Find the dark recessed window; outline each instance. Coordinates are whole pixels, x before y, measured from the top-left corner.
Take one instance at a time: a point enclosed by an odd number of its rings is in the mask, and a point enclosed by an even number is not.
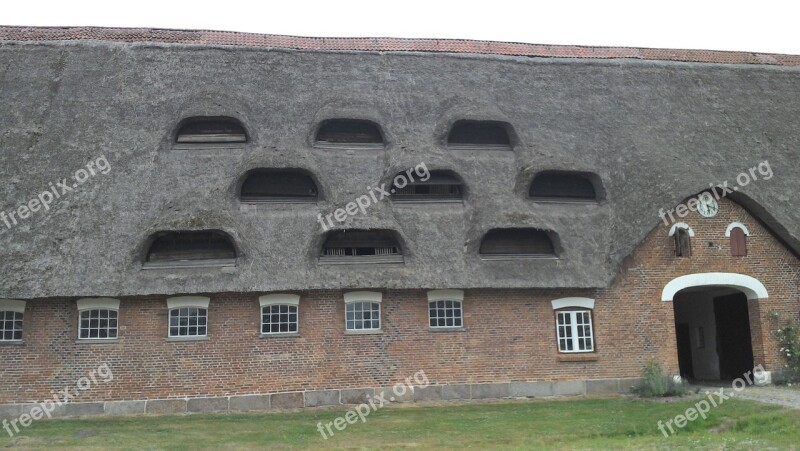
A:
[[[523,228],[510,228],[506,229],[494,229],[487,232],[480,245],[480,254],[482,258],[487,259],[541,258],[546,257],[555,257],[555,250],[548,233],[540,230]]]
[[[403,263],[402,251],[392,232],[385,230],[343,230],[330,232],[327,237],[320,258],[320,262],[330,264],[365,263]]]
[[[311,177],[303,171],[295,170],[265,170],[253,171],[245,180],[242,185],[240,198],[241,202],[312,202],[317,200],[318,194],[317,186]]]
[[[186,120],[181,125],[176,138],[176,143],[183,144],[222,144],[247,143],[247,135],[244,128],[238,120],[230,117],[194,117]]]
[[[537,175],[531,184],[529,193],[530,197],[536,200],[553,201],[596,201],[598,198],[594,185],[588,175],[575,173],[553,172],[545,172]]]
[[[315,138],[315,145],[319,147],[337,147],[382,148],[384,144],[383,136],[378,125],[372,122],[364,120],[338,119],[324,121],[320,127]]]
[[[675,232],[674,236],[675,244],[675,252],[677,257],[687,257],[691,256],[691,241],[690,234],[688,230],[683,228],[678,228]]]
[[[499,148],[510,149],[511,145],[511,141],[508,132],[508,125],[502,122],[482,121],[461,120],[456,122],[451,129],[448,136],[448,145],[460,147],[471,147],[485,149]]]
[[[145,262],[145,267],[170,267],[193,266],[230,266],[235,265],[236,251],[231,239],[227,234],[217,231],[176,231],[159,233],[149,248]]]
[[[394,188],[395,192],[391,196],[392,200],[398,202],[447,202],[460,201],[463,197],[463,185],[459,179],[451,171],[431,171],[427,180],[423,181],[417,178],[414,182],[410,183],[403,188]]]

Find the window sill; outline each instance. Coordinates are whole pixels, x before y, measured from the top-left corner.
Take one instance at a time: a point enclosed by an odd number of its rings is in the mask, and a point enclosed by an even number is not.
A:
[[[21,340],[0,340],[0,346],[21,346],[25,343]]]
[[[383,150],[387,147],[382,143],[337,143],[316,141],[313,146],[315,149],[325,149],[332,150],[330,149],[347,150]]]
[[[144,270],[161,269],[174,269],[197,268],[211,268],[236,267],[236,259],[223,259],[221,260],[205,260],[191,261],[169,262],[147,262],[143,263],[142,268]]]
[[[277,338],[299,338],[300,336],[299,332],[289,332],[287,333],[279,333],[263,334],[265,333],[260,334],[260,338],[262,339]]]
[[[429,332],[437,333],[460,332],[466,332],[467,329],[464,327],[430,327],[428,328]]]
[[[524,254],[518,255],[509,254],[503,255],[499,254],[497,255],[481,255],[480,257],[482,261],[508,261],[531,260],[559,260],[558,256],[552,255]]]
[[[168,342],[195,342],[208,341],[210,337],[206,336],[200,336],[196,337],[167,337],[165,340]]]
[[[595,199],[563,198],[534,197],[529,197],[530,200],[537,203],[567,204],[576,204],[595,205],[599,204],[599,201]]]
[[[513,147],[511,145],[503,144],[478,144],[456,143],[448,143],[446,148],[459,151],[514,151]]]
[[[561,362],[584,362],[597,361],[598,359],[597,353],[585,353],[563,354],[559,354],[557,359]]]
[[[319,265],[329,265],[333,266],[338,265],[362,265],[366,264],[370,265],[375,264],[405,264],[404,258],[401,254],[396,256],[358,256],[354,257],[350,256],[324,256],[319,258]]]
[[[115,344],[120,342],[119,338],[111,338],[109,339],[79,339],[75,340],[75,344]]]
[[[232,149],[243,149],[249,143],[245,142],[220,142],[218,143],[175,143],[171,146],[173,150],[209,150]]]
[[[382,329],[369,329],[367,330],[347,330],[345,331],[345,335],[379,335],[383,333]]]
[[[432,198],[394,198],[390,197],[393,203],[398,204],[404,205],[425,204],[429,204],[433,203],[438,204],[448,204],[463,205],[463,199],[460,198],[456,199],[438,198],[440,199]]]
[[[279,205],[286,204],[314,204],[318,203],[318,198],[274,198],[252,199],[240,199],[240,203],[244,205],[252,205],[256,206],[260,205],[279,204]]]

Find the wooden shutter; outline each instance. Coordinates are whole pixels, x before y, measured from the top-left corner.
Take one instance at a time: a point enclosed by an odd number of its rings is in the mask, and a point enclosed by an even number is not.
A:
[[[731,252],[731,256],[747,256],[746,241],[746,236],[741,228],[736,227],[731,230],[730,238]]]
[[[675,251],[677,257],[687,257],[691,256],[691,248],[690,237],[688,233],[685,229],[677,229],[674,236],[675,242]]]

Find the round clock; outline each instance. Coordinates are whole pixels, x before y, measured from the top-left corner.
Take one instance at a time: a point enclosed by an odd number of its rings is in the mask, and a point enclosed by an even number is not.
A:
[[[710,193],[705,193],[700,195],[698,199],[699,203],[697,209],[700,214],[704,217],[709,218],[715,216],[719,209],[719,205]]]

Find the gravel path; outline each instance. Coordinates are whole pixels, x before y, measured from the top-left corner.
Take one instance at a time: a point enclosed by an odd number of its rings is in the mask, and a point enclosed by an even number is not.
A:
[[[765,386],[761,387],[751,386],[739,391],[735,390],[729,385],[724,388],[724,393],[734,398],[750,400],[768,404],[778,405],[796,409],[800,409],[800,390],[784,387]],[[707,391],[718,391],[720,387],[707,386],[703,385],[700,392],[703,393]]]

